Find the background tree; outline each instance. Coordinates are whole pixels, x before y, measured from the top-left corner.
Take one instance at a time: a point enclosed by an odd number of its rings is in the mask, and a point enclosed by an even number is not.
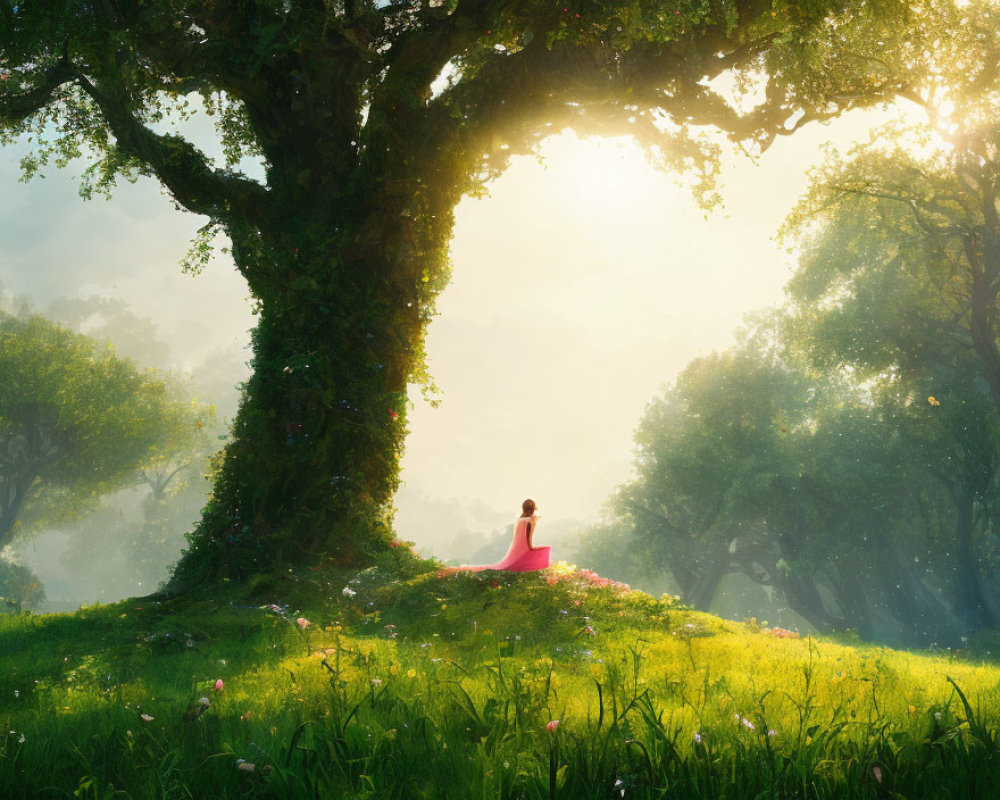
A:
[[[660,561],[672,574],[685,602],[707,610],[724,575],[741,568],[742,553],[760,546],[770,534],[761,499],[781,473],[788,429],[797,423],[795,406],[806,402],[803,382],[779,363],[756,350],[733,351],[695,360],[679,375],[673,386],[649,405],[636,431],[636,479],[620,488],[614,504],[630,521],[641,552],[652,551],[654,544],[660,549]]]
[[[165,386],[154,373],[140,374],[130,362],[118,359],[111,348],[102,348],[86,337],[71,333],[36,315],[23,320],[0,314],[0,549],[12,542],[20,522],[35,525],[80,511],[96,498],[133,480],[135,471],[156,455],[156,447],[173,448],[173,443],[192,437],[186,407],[168,398]]]
[[[623,576],[626,569],[648,583],[651,570],[670,571],[685,601],[708,611],[725,576],[739,574],[775,591],[779,599],[821,631],[852,628],[867,638],[914,644],[959,644],[960,636],[992,622],[992,594],[987,584],[962,566],[965,555],[992,518],[996,500],[997,429],[989,400],[970,378],[955,374],[936,406],[927,403],[920,390],[892,375],[860,381],[839,367],[823,374],[801,359],[795,344],[779,340],[776,333],[803,330],[783,317],[761,321],[736,349],[692,362],[660,397],[651,402],[637,430],[636,477],[617,491],[611,506],[616,516],[601,534],[626,562],[610,573]]]
[[[902,86],[893,62],[908,5],[887,0],[866,3],[715,0],[670,8],[659,2],[585,0],[572,7],[546,0],[343,0],[257,0],[251,3],[160,0],[71,1],[63,4],[0,5],[0,124],[7,140],[29,131],[46,142],[26,164],[29,174],[50,158],[61,162],[86,150],[93,158],[83,191],[107,191],[117,176],[155,175],[181,207],[208,218],[194,261],[217,229],[229,235],[234,259],[259,306],[252,377],[194,546],[178,575],[177,586],[214,575],[271,569],[282,561],[313,560],[321,550],[343,564],[364,561],[390,540],[391,503],[405,430],[407,381],[425,382],[422,332],[448,274],[447,253],[455,204],[551,133],[568,126],[586,134],[635,136],[661,162],[700,173],[703,192],[711,191],[715,153],[690,133],[692,126],[712,125],[760,148],[806,123],[889,96]],[[151,129],[170,111],[182,113],[193,91],[217,114],[227,163],[217,167],[184,138]],[[747,81],[767,74],[765,101],[747,111],[713,87],[711,79],[734,70]],[[233,169],[246,153],[263,159],[266,177],[260,184]]]

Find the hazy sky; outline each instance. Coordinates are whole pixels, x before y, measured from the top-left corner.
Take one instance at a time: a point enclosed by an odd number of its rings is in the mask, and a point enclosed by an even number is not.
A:
[[[543,147],[544,166],[533,158],[520,158],[492,185],[489,198],[464,200],[458,208],[453,250],[453,282],[443,293],[427,338],[431,370],[443,393],[439,409],[431,409],[415,393],[397,517],[399,534],[438,553],[462,531],[488,532],[512,522],[524,497],[534,497],[547,521],[595,519],[609,493],[629,475],[633,431],[647,402],[693,358],[729,346],[744,313],[779,303],[792,259],[772,242],[774,232],[805,186],[805,170],[819,161],[822,141],[850,142],[887,117],[885,112],[857,113],[826,126],[813,125],[775,144],[756,165],[741,156],[726,167],[725,206],[706,217],[674,176],[653,170],[628,140],[580,141],[572,133],[554,137]],[[76,186],[79,164],[24,185],[17,182],[19,151],[0,149],[0,281],[8,291],[31,296],[42,311],[54,297],[98,293],[119,298],[157,323],[178,365],[193,368],[218,351],[239,351],[247,358],[251,317],[245,284],[226,256],[219,255],[199,277],[184,276],[177,265],[202,219],[179,211],[151,179],[124,185],[112,201],[81,201]]]

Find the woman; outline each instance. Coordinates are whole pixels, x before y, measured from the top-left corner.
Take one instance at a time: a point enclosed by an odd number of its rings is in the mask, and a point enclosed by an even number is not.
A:
[[[462,565],[459,570],[477,571],[488,570],[529,571],[543,569],[549,566],[550,554],[550,547],[534,547],[531,542],[538,523],[537,507],[533,500],[527,498],[522,505],[522,514],[515,526],[513,541],[506,555],[501,561],[491,565]]]

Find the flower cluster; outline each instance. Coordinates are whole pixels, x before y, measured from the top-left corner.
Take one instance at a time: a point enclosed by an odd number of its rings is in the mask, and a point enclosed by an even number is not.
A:
[[[579,568],[564,561],[559,561],[547,568],[546,581],[550,586],[566,580],[573,580],[597,588],[611,588],[620,592],[631,592],[631,587],[627,584],[603,577],[591,570],[584,568]]]
[[[776,638],[799,638],[799,631],[791,631],[778,627],[774,627],[765,631]]]

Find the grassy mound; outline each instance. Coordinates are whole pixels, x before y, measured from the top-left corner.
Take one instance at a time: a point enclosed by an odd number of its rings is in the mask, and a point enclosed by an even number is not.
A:
[[[63,615],[0,617],[0,797],[160,798],[297,797],[389,798],[990,797],[1000,775],[997,730],[1000,669],[951,654],[941,656],[839,644],[700,614],[564,565],[539,573],[455,574],[415,560],[399,548],[381,566],[355,574],[323,569],[269,579],[245,590],[158,602],[144,598]]]

